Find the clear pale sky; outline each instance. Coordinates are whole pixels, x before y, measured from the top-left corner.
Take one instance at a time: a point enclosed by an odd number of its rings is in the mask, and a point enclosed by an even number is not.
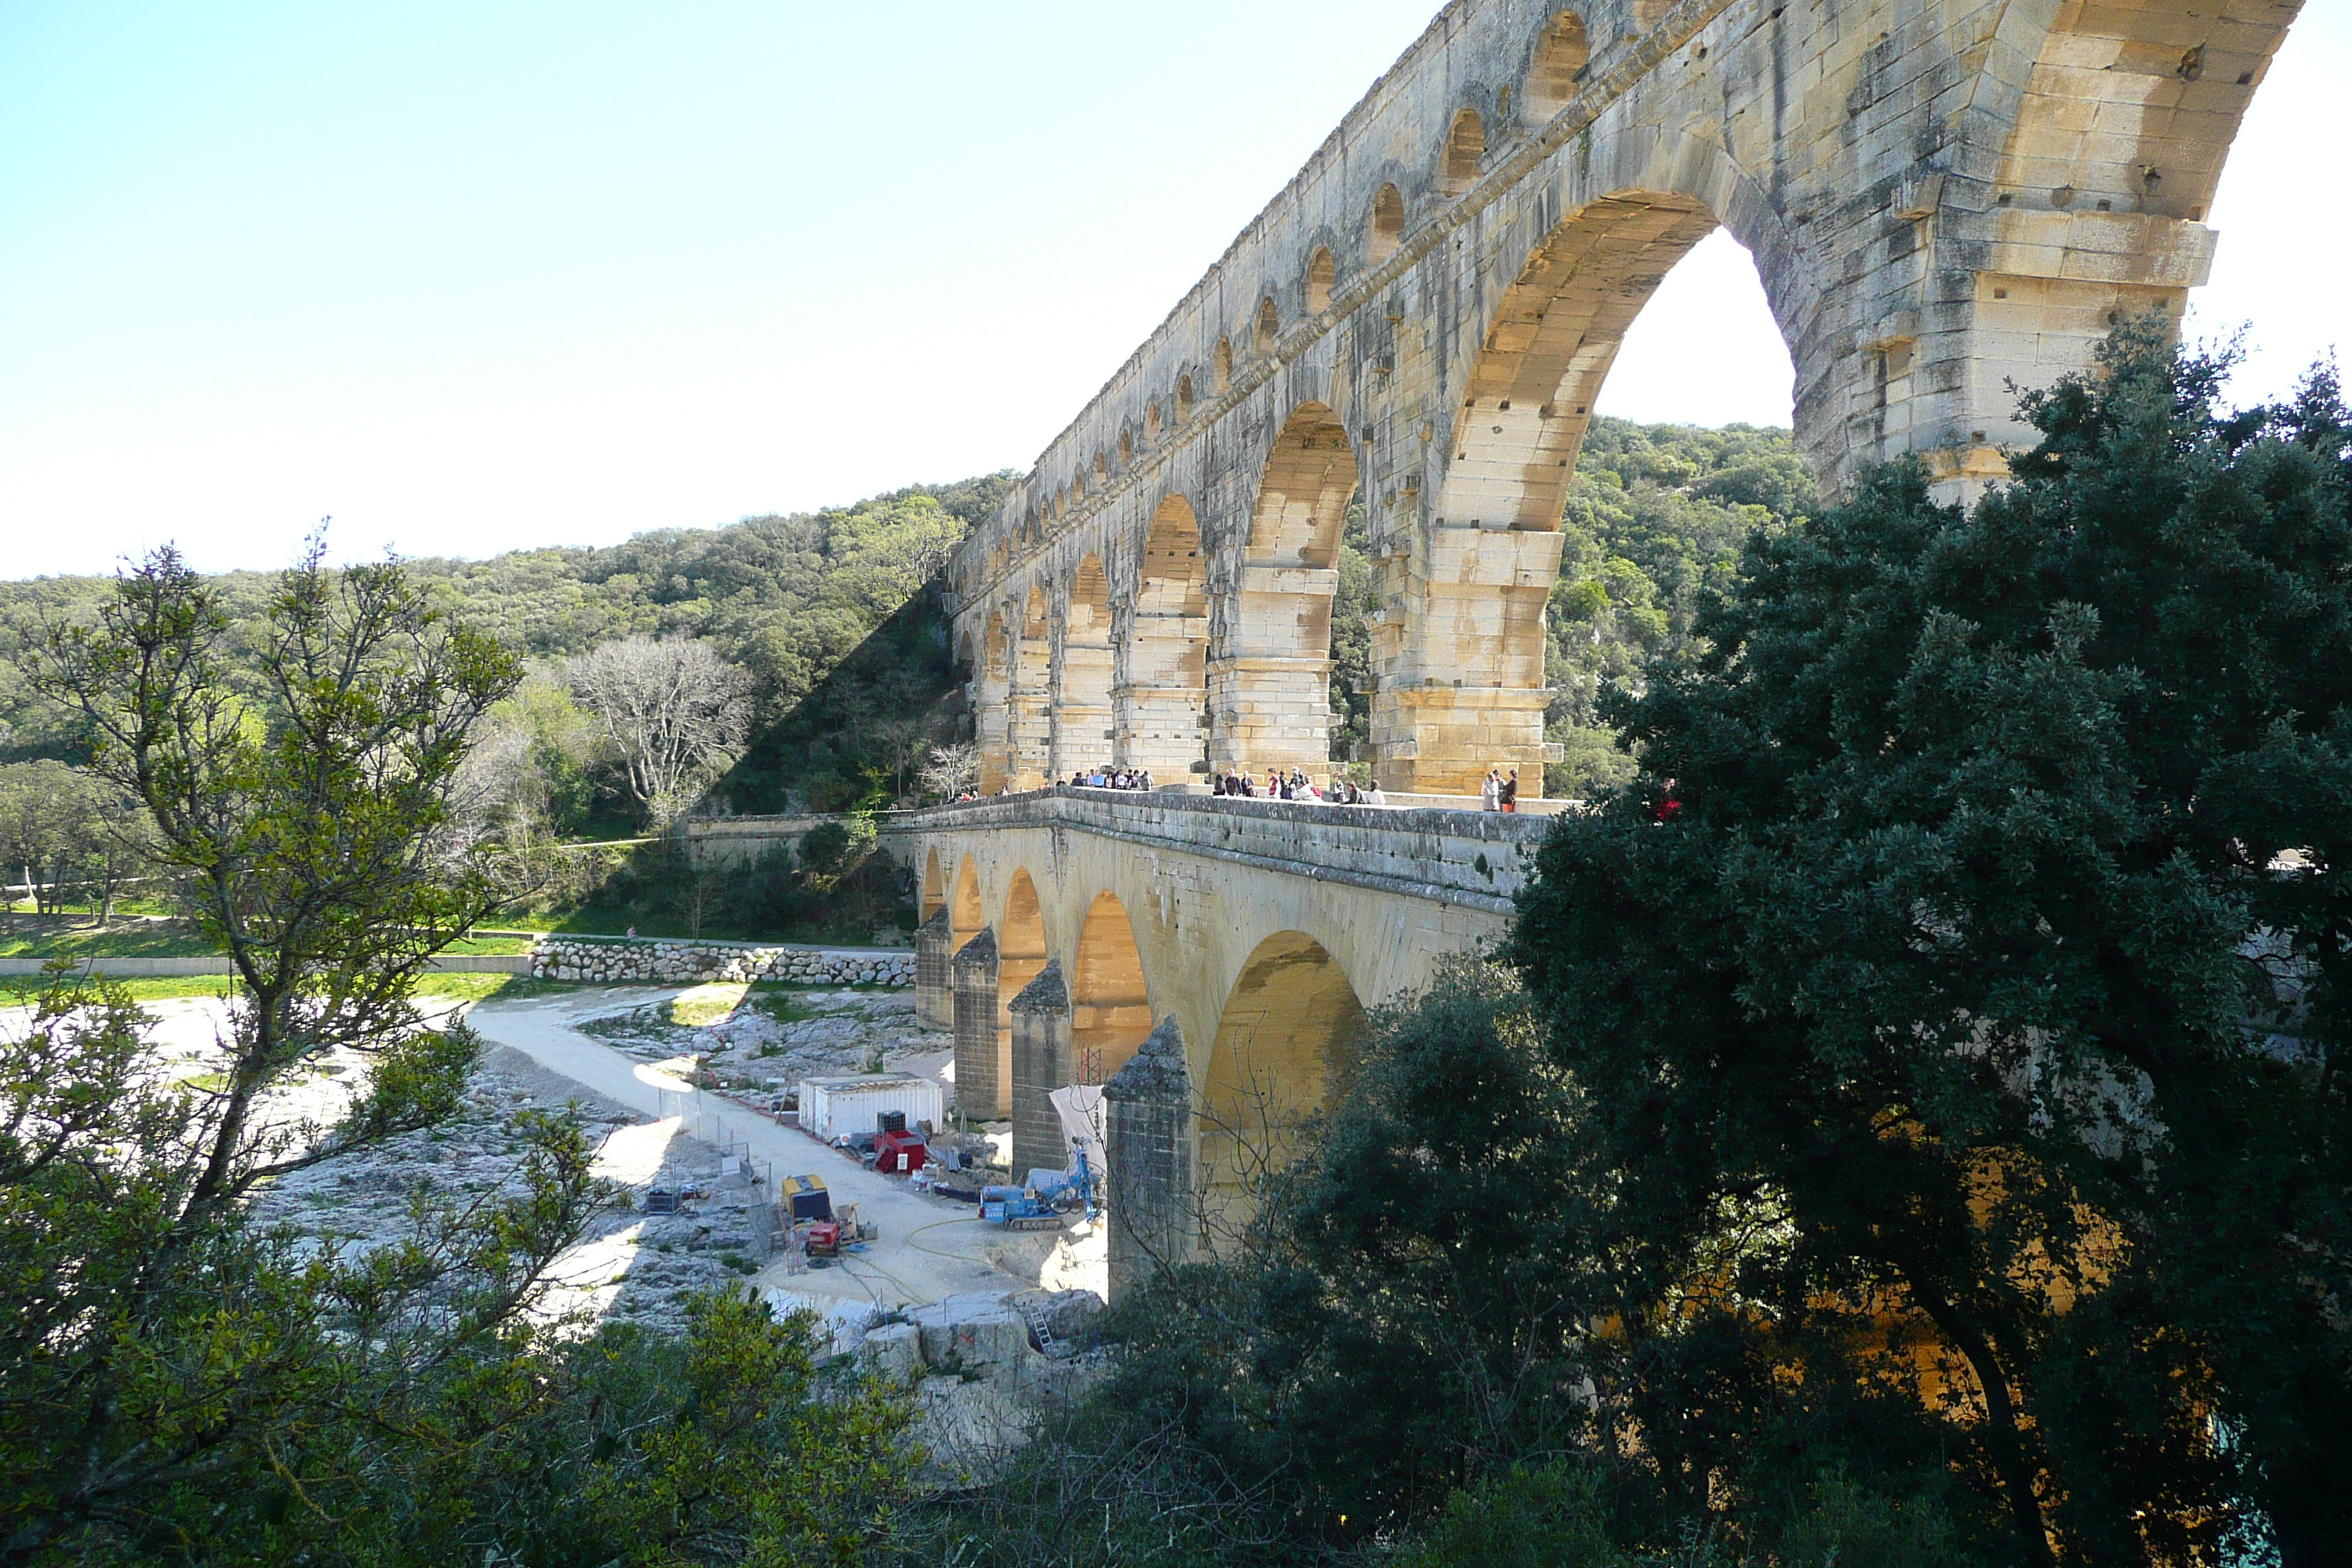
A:
[[[1178,7],[1036,0],[845,5],[784,0],[357,5],[327,0],[0,0],[0,577],[94,570],[170,538],[206,568],[278,565],[322,514],[343,553],[483,554],[847,501],[907,483],[1026,466],[1430,19],[1437,0],[1191,0]],[[2221,253],[2193,323],[2208,334],[2252,323],[2242,395],[2274,392],[2352,329],[2343,275],[2352,228],[2325,183],[2347,141],[2352,4],[2311,0],[2252,109],[2212,211]],[[1633,331],[1601,408],[1639,419],[1787,424],[1790,372],[1743,252],[1720,233],[1676,269]]]

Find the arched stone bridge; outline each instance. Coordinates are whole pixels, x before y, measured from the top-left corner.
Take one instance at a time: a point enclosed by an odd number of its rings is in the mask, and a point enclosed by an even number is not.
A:
[[[2094,345],[2125,312],[2179,313],[2214,249],[2203,220],[2233,133],[2300,0],[1455,0],[1039,458],[950,566],[956,646],[970,672],[988,792],[1114,761],[1180,780],[1199,764],[1320,767],[1329,749],[1328,631],[1338,539],[1351,495],[1361,497],[1378,580],[1370,762],[1390,791],[1463,793],[1496,763],[1542,777],[1543,611],[1559,563],[1563,489],[1621,337],[1671,266],[1719,224],[1750,251],[1793,362],[1796,437],[1831,495],[1868,459],[1916,454],[1957,498],[2003,472],[2001,444],[2019,438],[2011,392],[2086,366]]]
[[[1277,1154],[1297,1115],[1314,1109],[1363,1008],[1424,984],[1439,958],[1501,935],[1542,817],[1470,811],[1394,810],[1060,787],[895,817],[885,844],[920,877],[924,921],[918,933],[918,1001],[928,1023],[954,1029],[957,1106],[967,1117],[1013,1121],[1015,1171],[1064,1165],[1067,1149],[1045,1095],[1063,1086],[1120,1081],[1130,1092],[1115,1110],[1115,1280],[1153,1258],[1187,1254],[1247,1192],[1250,1162]]]
[[[1580,443],[1622,337],[1671,266],[1719,225],[1751,253],[1794,366],[1793,426],[1825,494],[1838,495],[1869,460],[1916,457],[1948,498],[1968,499],[2003,472],[2014,393],[2088,366],[2098,341],[2129,312],[2179,316],[2214,251],[2204,219],[2232,137],[2302,0],[1454,0],[1048,448],[949,563],[949,601],[991,795],[1106,763],[1150,769],[1161,784],[1230,766],[1325,769],[1330,746],[1328,631],[1339,536],[1351,501],[1361,503],[1377,583],[1370,763],[1391,795],[1462,795],[1496,764],[1542,778],[1544,612],[1561,559],[1560,512]],[[1198,1243],[1202,1211],[1241,1191],[1239,1121],[1274,1121],[1320,1099],[1327,1057],[1358,1012],[1423,979],[1440,956],[1501,930],[1531,818],[1054,791],[923,813],[892,829],[891,846],[924,876],[926,1005],[956,1026],[961,1092],[1014,1117],[1020,1160],[1060,1161],[1034,1086],[1119,1079],[1115,1263]]]

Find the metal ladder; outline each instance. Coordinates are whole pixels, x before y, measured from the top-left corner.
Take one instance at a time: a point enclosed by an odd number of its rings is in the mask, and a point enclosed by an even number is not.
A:
[[[1016,1304],[1041,1354],[1049,1359],[1055,1359],[1058,1342],[1052,1330],[1050,1316],[1041,1305],[1032,1302]]]

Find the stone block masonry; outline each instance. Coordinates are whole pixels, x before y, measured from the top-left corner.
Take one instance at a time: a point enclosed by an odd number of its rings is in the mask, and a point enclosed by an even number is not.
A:
[[[2004,447],[2031,444],[2014,394],[2089,368],[2100,340],[2126,316],[2179,318],[2215,253],[2206,215],[2238,123],[2303,0],[1454,0],[957,548],[947,572],[955,656],[968,677],[985,794],[1108,763],[1149,769],[1161,784],[1230,766],[1328,769],[1330,615],[1341,532],[1358,503],[1381,606],[1371,621],[1370,763],[1390,794],[1465,795],[1495,765],[1521,770],[1523,800],[1538,794],[1547,759],[1544,610],[1562,558],[1561,513],[1581,443],[1624,335],[1671,268],[1718,226],[1748,251],[1795,371],[1790,419],[1826,499],[1846,493],[1871,462],[1916,458],[1945,500],[1969,501],[2005,473]]]
[[[558,937],[541,942],[530,953],[530,973],[538,978],[584,983],[638,983],[679,984],[770,981],[821,985],[912,985],[916,972],[916,954],[909,952],[652,939],[594,939]]]

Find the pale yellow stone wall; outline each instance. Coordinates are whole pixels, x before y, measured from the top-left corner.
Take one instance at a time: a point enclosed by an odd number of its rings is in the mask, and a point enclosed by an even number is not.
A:
[[[1326,756],[1330,558],[1349,494],[1361,489],[1381,576],[1372,762],[1391,790],[1468,792],[1489,765],[1541,776],[1541,608],[1559,566],[1561,490],[1622,335],[1672,264],[1718,224],[1749,248],[1796,368],[1792,420],[1822,486],[1835,494],[1866,460],[1916,454],[1959,500],[2002,473],[2001,447],[2022,439],[2011,393],[2085,367],[2096,342],[2127,311],[2179,312],[2209,268],[2215,237],[2201,224],[2231,137],[2300,0],[1684,0],[1681,5],[1462,0],[1447,8],[1045,453],[950,566],[959,643],[982,651],[1003,626],[1002,665],[975,651],[972,696],[992,782],[1028,783],[1099,758],[1151,765],[1319,765]],[[1174,508],[1196,531],[1192,558],[1151,549]],[[1108,597],[1108,647],[1089,590],[1072,596],[1091,557]]]

